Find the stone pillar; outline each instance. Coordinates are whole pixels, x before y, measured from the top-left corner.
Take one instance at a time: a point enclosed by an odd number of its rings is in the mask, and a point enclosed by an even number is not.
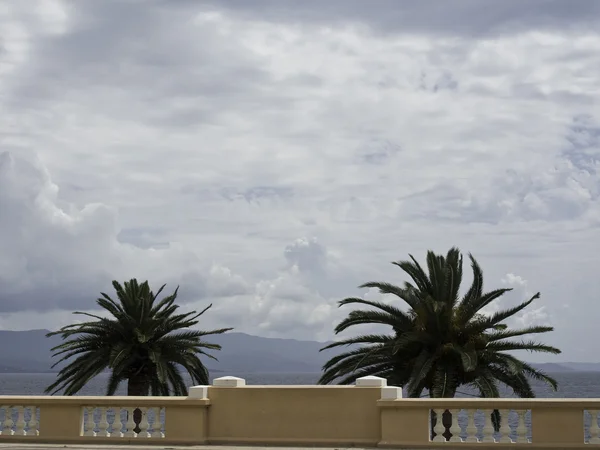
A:
[[[384,378],[373,376],[366,376],[357,379],[355,383],[355,387],[377,387],[381,389],[381,400],[393,400],[402,399],[402,388],[393,386],[387,386],[387,380]]]

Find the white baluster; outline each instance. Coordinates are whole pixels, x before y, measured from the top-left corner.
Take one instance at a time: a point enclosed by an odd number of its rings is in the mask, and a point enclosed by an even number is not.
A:
[[[95,426],[94,413],[95,408],[93,407],[84,407],[83,409],[87,414],[87,416],[84,425],[84,436],[89,436],[93,437],[97,435],[94,431]]]
[[[501,419],[500,426],[500,437],[498,442],[503,443],[513,443],[510,437],[511,429],[509,423],[509,416],[510,410],[504,409],[499,411]]]
[[[164,437],[162,432],[161,431],[161,423],[160,418],[161,408],[159,407],[154,407],[149,409],[153,414],[153,419],[151,437],[156,438],[160,438]]]
[[[99,432],[95,435],[103,437],[108,437],[111,435],[108,431],[109,424],[107,420],[107,407],[99,407],[100,413],[100,419],[98,425]]]
[[[458,416],[461,409],[451,409],[449,411],[452,417],[451,421],[450,432],[452,436],[450,438],[450,442],[462,442],[460,435],[462,430],[461,430],[458,419]],[[467,412],[468,414],[468,409]]]
[[[493,410],[487,409],[483,410],[484,416],[484,424],[482,430],[482,442],[495,442],[494,437],[494,432],[495,432],[492,420],[492,416]]]
[[[25,429],[26,423],[24,419],[24,407],[22,406],[16,406],[15,408],[17,412],[17,420],[15,424],[15,430],[14,434],[17,435],[22,436],[26,435],[26,433]]]
[[[589,444],[600,444],[600,428],[598,424],[598,420],[599,412],[598,410],[588,410],[591,418],[591,422],[589,430],[590,436]]]
[[[527,443],[528,441],[527,432],[527,428],[525,422],[525,418],[526,410],[516,410],[518,417],[518,422],[516,430],[516,443]]]
[[[28,435],[39,436],[38,424],[37,417],[37,407],[35,406],[30,406],[29,408],[31,413],[30,418],[30,419],[27,424],[28,429],[27,434]]]
[[[435,409],[434,412],[436,416],[436,423],[434,427],[434,432],[436,435],[432,442],[447,442],[443,435],[446,430],[443,424],[443,413],[446,411],[443,409]]]
[[[4,436],[13,435],[14,433],[12,429],[14,424],[13,420],[12,419],[12,406],[8,405],[1,406],[3,407],[1,408],[5,410],[5,418],[4,422],[2,426],[2,435]]]
[[[140,407],[141,415],[141,420],[139,425],[140,431],[138,434],[138,437],[146,438],[151,436],[149,432],[148,433],[149,424],[147,414],[147,408],[145,407]]]
[[[477,433],[478,435],[478,430],[475,424],[475,416],[478,410],[473,410],[467,409],[467,414],[468,420],[466,428],[466,437],[465,442],[478,442]]]
[[[123,436],[123,433],[121,432],[123,424],[122,425],[121,416],[121,408],[119,407],[111,407],[114,411],[114,420],[112,424],[112,430],[110,434],[111,437],[115,438],[119,438]]]
[[[126,430],[124,434],[125,437],[136,437],[136,433],[134,431],[135,425],[136,425],[134,421],[134,412],[135,408],[128,407],[124,409],[127,411],[127,415]]]

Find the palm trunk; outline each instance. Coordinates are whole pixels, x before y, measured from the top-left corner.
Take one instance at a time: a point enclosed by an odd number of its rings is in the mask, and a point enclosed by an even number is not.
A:
[[[128,380],[127,395],[130,396],[148,396],[149,392],[149,382],[144,374],[139,374],[131,376]],[[142,413],[140,409],[136,408],[133,413],[133,418],[135,425],[134,432],[138,434],[141,430],[140,425],[142,417]]]
[[[445,410],[442,416],[442,424],[445,430],[443,434],[444,437],[448,442],[452,436],[449,430],[452,424],[453,417],[449,410]],[[502,418],[499,410],[496,409],[492,411],[490,418],[491,418],[491,422],[495,432],[499,432]],[[436,426],[437,422],[437,415],[432,409],[430,413],[431,420],[430,435],[432,441],[437,435],[434,431],[434,427]]]
[[[443,435],[446,441],[449,441],[452,436],[450,429],[452,425],[453,417],[452,413],[448,410],[445,410],[441,418],[444,429]],[[434,432],[434,428],[437,423],[438,417],[437,413],[431,409],[430,415],[431,413],[431,426],[430,431],[431,441],[438,435]]]
[[[447,442],[453,436],[450,430],[454,419],[458,420],[458,417],[454,418],[451,412],[447,408],[442,415],[441,419],[444,430],[442,434]],[[438,435],[434,431],[434,427],[436,426],[438,418],[436,413],[431,409],[431,426],[430,431],[431,441]],[[443,398],[454,398],[455,394],[455,390],[453,390]]]
[[[501,423],[502,418],[500,413],[499,410],[495,409],[491,414],[491,421],[493,425],[495,433],[500,431]],[[507,416],[504,420],[508,420]]]

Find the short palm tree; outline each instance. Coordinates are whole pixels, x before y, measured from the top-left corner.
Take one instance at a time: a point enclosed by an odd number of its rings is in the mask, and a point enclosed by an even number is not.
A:
[[[481,397],[500,397],[499,384],[507,386],[519,397],[535,397],[529,379],[541,380],[557,390],[557,384],[554,379],[508,352],[520,350],[558,354],[561,350],[541,343],[514,339],[520,337],[552,331],[550,326],[533,326],[520,329],[508,329],[505,321],[523,310],[539,297],[539,293],[519,305],[489,314],[484,313],[483,309],[512,289],[498,289],[484,293],[482,269],[470,254],[474,282],[462,297],[459,292],[462,279],[462,256],[457,248],[452,248],[445,257],[428,251],[426,272],[410,254],[410,261],[393,262],[412,279],[401,287],[384,282],[371,282],[363,284],[360,288],[377,288],[381,294],[392,294],[409,308],[402,309],[393,304],[356,298],[345,298],[338,305],[366,305],[372,309],[354,310],[334,329],[336,334],[354,326],[376,324],[389,326],[392,333],[361,335],[327,345],[322,350],[351,345],[349,350],[331,358],[324,366],[319,384],[339,383],[348,385],[358,377],[369,375],[384,377],[393,385],[406,387],[410,397],[420,397],[426,390],[431,398],[454,397],[459,387],[465,384],[473,387]]]
[[[114,395],[118,387],[123,381],[127,381],[127,395],[137,396],[156,395],[186,395],[187,387],[178,368],[183,368],[196,384],[208,384],[208,371],[200,359],[199,354],[214,359],[205,349],[220,350],[220,345],[208,343],[203,340],[205,336],[224,333],[232,328],[203,331],[187,329],[198,323],[198,318],[209,309],[211,305],[200,312],[176,313],[179,306],[175,304],[178,288],[170,295],[159,301],[158,297],[164,289],[165,284],[154,294],[146,281],[140,284],[135,278],[122,285],[114,280],[112,284],[116,292],[118,302],[103,292],[96,303],[110,314],[110,319],[83,312],[74,312],[96,320],[66,326],[55,332],[50,332],[47,336],[60,335],[64,342],[52,348],[55,357],[61,357],[53,366],[76,357],[60,370],[56,381],[46,388],[45,392],[53,394],[64,389],[64,395],[73,395],[80,391],[89,381],[107,369],[111,371],[107,386],[106,395]]]

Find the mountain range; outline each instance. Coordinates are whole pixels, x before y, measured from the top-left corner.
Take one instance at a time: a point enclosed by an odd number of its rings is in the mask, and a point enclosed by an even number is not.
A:
[[[203,359],[210,371],[217,372],[221,371],[251,373],[318,373],[325,362],[332,356],[332,352],[318,352],[326,343],[311,341],[302,341],[289,339],[266,338],[240,333],[228,333],[221,335],[209,336],[208,341],[222,346],[222,350],[210,352],[219,360]],[[8,331],[0,329],[0,342],[6,343],[0,349],[0,373],[37,373],[58,371],[61,366],[51,369],[53,362],[51,348],[61,343],[60,336],[45,337],[49,330]]]
[[[210,337],[210,342],[222,345],[222,350],[212,353],[218,358],[218,362],[211,360],[204,360],[210,371],[217,372],[225,371],[232,373],[319,373],[323,365],[336,351],[318,352],[327,342],[307,341],[287,339],[258,337],[242,333],[232,332]],[[52,369],[51,348],[61,342],[60,336],[46,337],[47,330],[10,331],[0,330],[0,342],[4,343],[0,348],[0,373],[37,373],[57,371],[60,367]],[[560,362],[562,363],[537,363],[532,365],[549,373],[566,372],[579,372],[600,371],[600,363]]]

